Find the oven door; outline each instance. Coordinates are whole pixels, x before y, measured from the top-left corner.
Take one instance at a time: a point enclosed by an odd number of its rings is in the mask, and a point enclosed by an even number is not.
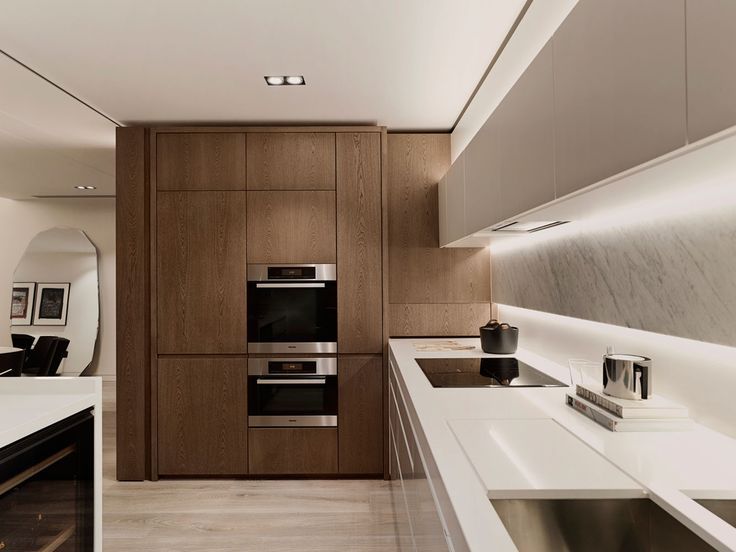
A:
[[[280,266],[248,265],[248,353],[337,353],[337,292],[334,270],[320,270],[314,267],[335,267],[331,265]]]
[[[250,427],[337,427],[337,381],[336,358],[321,358],[319,359],[249,359],[248,404],[249,415],[248,422]]]

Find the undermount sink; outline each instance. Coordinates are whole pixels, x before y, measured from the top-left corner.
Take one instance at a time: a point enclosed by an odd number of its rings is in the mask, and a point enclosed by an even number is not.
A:
[[[681,551],[692,552],[714,549],[648,498],[632,499],[492,499],[491,502],[516,546],[520,552],[590,552],[636,552],[640,551],[673,552]]]

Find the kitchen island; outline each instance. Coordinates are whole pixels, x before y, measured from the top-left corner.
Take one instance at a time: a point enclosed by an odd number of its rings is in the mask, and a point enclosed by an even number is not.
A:
[[[0,512],[7,521],[6,534],[0,534],[0,541],[11,549],[15,546],[32,546],[31,539],[49,539],[45,549],[52,550],[72,542],[77,543],[73,549],[102,551],[102,426],[101,379],[93,377],[73,378],[57,377],[1,378],[0,383],[0,467],[3,476],[0,482]],[[29,512],[33,515],[32,524],[22,525]]]
[[[717,550],[736,550],[736,529],[693,500],[736,499],[736,441],[696,423],[691,430],[674,432],[612,433],[569,408],[563,400],[568,387],[534,388],[433,388],[415,358],[492,357],[481,352],[478,339],[458,339],[458,343],[475,347],[470,350],[447,352],[416,352],[415,343],[430,340],[396,339],[390,340],[389,385],[389,432],[391,474],[395,481],[394,503],[412,534],[418,550],[514,550],[518,549],[493,505],[505,500],[604,500],[648,498],[662,510]],[[533,352],[521,349],[513,356],[562,382],[570,383],[569,370]]]

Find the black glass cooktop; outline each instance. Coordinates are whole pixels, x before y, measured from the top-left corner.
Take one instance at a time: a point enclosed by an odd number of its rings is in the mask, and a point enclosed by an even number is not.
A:
[[[504,357],[482,358],[426,358],[415,359],[433,387],[453,387],[458,388],[481,387],[567,387],[567,385],[512,357]]]

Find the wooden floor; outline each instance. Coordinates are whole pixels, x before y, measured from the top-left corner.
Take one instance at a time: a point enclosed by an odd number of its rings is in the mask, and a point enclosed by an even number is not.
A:
[[[382,481],[311,480],[299,481],[238,481],[208,480],[141,482],[116,482],[115,477],[115,433],[114,384],[105,382],[103,394],[104,518],[104,552],[139,551],[196,551],[200,552],[239,551],[309,552],[314,551],[395,551],[408,542],[406,535],[398,535],[389,483]]]

